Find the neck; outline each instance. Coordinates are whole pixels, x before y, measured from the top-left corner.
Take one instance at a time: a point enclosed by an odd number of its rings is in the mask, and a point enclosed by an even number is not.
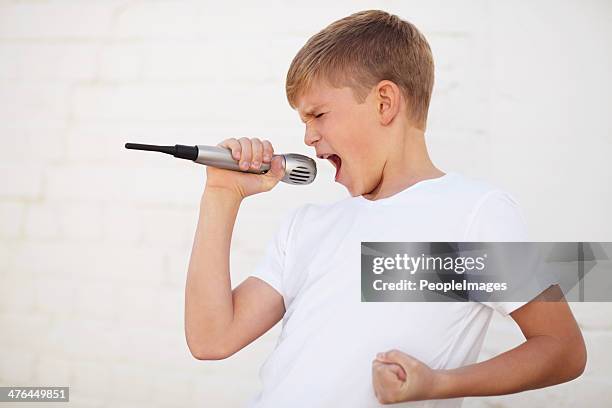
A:
[[[376,187],[370,192],[363,194],[363,197],[372,201],[391,196],[423,180],[441,177],[446,174],[434,166],[429,156],[425,142],[424,131],[415,127],[409,126],[402,131],[395,134],[393,142],[390,144],[391,148],[388,152],[380,180]]]

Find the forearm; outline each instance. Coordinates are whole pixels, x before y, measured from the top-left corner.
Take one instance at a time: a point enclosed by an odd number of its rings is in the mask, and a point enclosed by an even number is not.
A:
[[[235,193],[224,189],[207,187],[201,199],[199,217],[188,270],[185,293],[185,331],[189,347],[194,355],[202,354],[201,350],[216,347],[218,340],[227,330],[233,319],[233,304],[229,265],[231,237],[241,200]]]
[[[550,336],[534,336],[517,347],[486,361],[450,370],[436,370],[436,379],[432,399],[479,396],[503,395],[558,384],[576,378],[580,373],[579,363],[573,364],[579,359],[571,354],[573,344]]]

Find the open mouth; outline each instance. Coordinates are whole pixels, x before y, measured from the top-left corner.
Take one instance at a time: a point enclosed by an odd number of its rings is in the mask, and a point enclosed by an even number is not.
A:
[[[335,176],[335,180],[337,180],[339,175],[342,162],[341,158],[338,155],[334,154],[323,154],[318,156],[320,158],[329,160],[335,168],[336,170]]]

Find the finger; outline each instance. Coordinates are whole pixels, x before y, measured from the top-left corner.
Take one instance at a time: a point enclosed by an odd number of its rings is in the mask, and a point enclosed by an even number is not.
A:
[[[382,363],[380,363],[375,360],[372,364],[372,379],[373,387],[377,390],[381,388],[381,384],[380,384],[382,376],[381,377],[382,367]]]
[[[384,353],[379,353],[381,360],[388,363],[393,363],[397,364],[401,366],[405,372],[409,372],[414,369],[420,364],[419,360],[418,360],[411,356],[396,349],[392,349]]]
[[[218,146],[229,148],[231,150],[232,156],[235,160],[239,160],[241,155],[241,146],[237,139],[233,138],[228,138],[222,142],[217,145]]]
[[[378,362],[379,361],[374,361],[372,367],[372,372],[373,380],[380,386],[386,382],[386,376],[389,369],[387,368],[387,364]]]
[[[242,153],[241,151],[241,156],[239,165],[242,170],[247,170],[250,166],[252,152],[251,154],[251,143],[249,139],[245,137],[243,137],[238,140],[240,142]]]
[[[251,167],[255,169],[259,169],[263,159],[263,145],[258,138],[251,138],[252,157],[251,162]]]
[[[406,369],[409,364],[406,364],[408,358],[413,358],[408,355],[397,350],[392,350],[393,353],[389,354],[391,352],[383,353],[377,353],[375,362],[377,361],[381,364],[386,364],[395,367],[394,370],[397,374],[397,377],[402,381],[406,381],[407,376]],[[398,356],[395,352],[402,354]]]
[[[379,370],[378,378],[379,382],[378,388],[380,401],[383,403],[392,403],[396,401],[396,396],[399,389],[401,383],[400,383],[395,374],[389,367],[384,367]]]
[[[262,142],[264,151],[263,154],[263,162],[268,164],[271,160],[274,152],[272,144],[267,140],[263,140]]]
[[[383,378],[390,379],[394,381],[400,380],[403,381],[407,378],[405,372],[401,366],[395,363],[383,363],[377,360],[374,360],[373,365],[375,365],[378,373],[378,376]],[[388,375],[391,373],[391,376]]]
[[[388,363],[389,368],[396,376],[399,380],[404,381],[406,380],[406,373],[403,368],[400,365],[393,363],[389,364]]]

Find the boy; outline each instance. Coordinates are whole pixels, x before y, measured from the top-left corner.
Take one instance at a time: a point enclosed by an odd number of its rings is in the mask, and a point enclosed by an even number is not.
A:
[[[504,191],[453,172],[443,173],[430,160],[424,140],[428,108],[434,80],[433,58],[427,41],[413,25],[385,12],[373,10],[357,13],[335,22],[311,38],[296,55],[287,74],[287,99],[305,123],[305,143],[315,149],[317,157],[329,160],[336,168],[335,180],[347,188],[351,197],[329,205],[306,204],[287,214],[262,260],[251,276],[232,291],[229,268],[230,241],[236,215],[243,198],[272,189],[282,176],[281,161],[275,157],[266,176],[209,168],[188,274],[186,292],[186,339],[194,357],[204,360],[227,358],[262,335],[282,318],[282,331],[275,349],[260,371],[264,390],[250,402],[252,407],[372,407],[387,403],[415,401],[405,406],[460,407],[463,397],[506,394],[557,384],[578,377],[585,368],[586,352],[582,336],[567,304],[554,285],[545,292],[556,291],[562,301],[509,303],[445,302],[398,302],[362,303],[360,299],[360,241],[527,241],[525,222],[516,201]],[[513,318],[527,339],[523,344],[492,359],[475,364],[493,309]],[[269,162],[274,148],[265,140],[241,138],[222,141],[245,169]]]

